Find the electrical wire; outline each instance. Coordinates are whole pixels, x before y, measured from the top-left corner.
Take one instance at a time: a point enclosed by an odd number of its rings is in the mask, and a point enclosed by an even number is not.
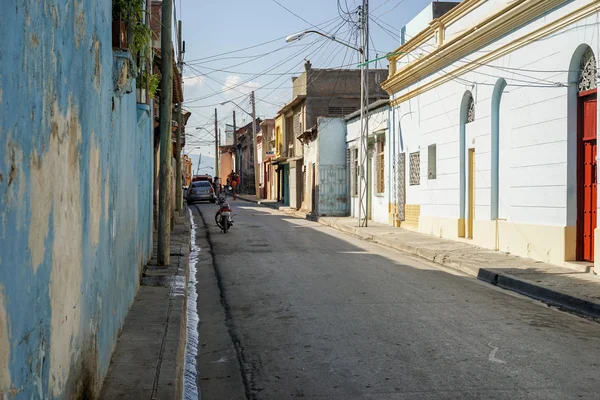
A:
[[[243,48],[238,49],[209,56],[191,60],[188,62],[193,62],[205,60],[229,54],[242,52],[248,50],[272,43],[277,42],[284,40],[287,36],[283,36],[271,40],[254,45]],[[338,19],[338,17],[335,17],[317,25],[320,29],[325,25],[330,23]]]

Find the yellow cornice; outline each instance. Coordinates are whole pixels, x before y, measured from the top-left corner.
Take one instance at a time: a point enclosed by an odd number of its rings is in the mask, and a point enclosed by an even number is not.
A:
[[[398,70],[395,74],[382,83],[382,88],[391,94],[398,91],[407,86],[484,46],[537,17],[570,0],[516,0],[499,11],[493,14],[428,54]]]
[[[391,53],[397,55],[389,57],[390,63],[398,59],[402,53],[406,53],[418,47],[434,35],[436,29],[440,26],[447,27],[459,19],[484,3],[489,0],[464,0],[458,5],[439,18],[432,21],[428,27]]]
[[[433,89],[457,77],[477,68],[482,64],[487,64],[532,42],[539,40],[552,34],[572,24],[597,12],[600,10],[600,2],[593,1],[554,21],[492,51],[483,56],[464,65],[422,86],[399,97],[390,102],[390,106],[395,106],[412,98],[420,94]],[[557,2],[562,0],[555,0],[552,2]],[[549,2],[551,0],[542,0]]]

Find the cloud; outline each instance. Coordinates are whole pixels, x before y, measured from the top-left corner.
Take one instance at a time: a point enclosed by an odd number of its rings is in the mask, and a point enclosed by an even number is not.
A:
[[[191,76],[183,78],[184,95],[184,99],[187,100],[195,98],[202,96],[202,91],[204,87],[204,78],[201,76]]]
[[[228,75],[222,88],[226,96],[231,97],[238,97],[240,93],[248,94],[252,91],[256,90],[261,87],[260,83],[251,81],[250,82],[242,83],[244,81],[240,76],[236,75]]]

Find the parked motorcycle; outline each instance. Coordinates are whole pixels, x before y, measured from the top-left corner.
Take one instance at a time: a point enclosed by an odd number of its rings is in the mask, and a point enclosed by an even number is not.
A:
[[[227,233],[230,227],[233,226],[232,211],[230,204],[226,202],[227,194],[226,192],[219,195],[218,202],[219,208],[215,216],[215,221],[217,225],[221,229],[223,233]],[[228,190],[231,190],[231,187],[228,187]]]

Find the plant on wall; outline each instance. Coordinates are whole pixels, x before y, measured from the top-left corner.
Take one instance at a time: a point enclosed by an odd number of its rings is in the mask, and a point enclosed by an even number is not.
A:
[[[152,74],[146,69],[142,71],[138,74],[137,85],[138,89],[144,89],[148,86],[148,95],[151,100],[155,95],[159,88],[160,80],[160,74]]]
[[[133,58],[138,64],[138,73],[140,73],[150,56],[150,37],[151,29],[145,22],[145,6],[146,0],[113,0],[113,21],[123,21],[126,27],[128,35],[129,49]]]

